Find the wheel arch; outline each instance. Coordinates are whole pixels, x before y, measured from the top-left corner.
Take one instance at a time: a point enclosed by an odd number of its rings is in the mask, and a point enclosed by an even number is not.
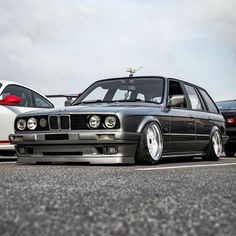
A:
[[[209,142],[211,140],[212,136],[213,135],[215,131],[219,131],[221,135],[221,139],[222,137],[222,133],[219,127],[217,126],[213,126],[213,128],[211,130],[209,137]]]
[[[160,128],[162,132],[162,127],[160,122],[158,118],[159,117],[151,116],[147,116],[143,118],[139,125],[137,129],[137,132],[141,133],[146,126],[148,124],[152,122],[154,122],[159,123],[157,124],[161,127]]]

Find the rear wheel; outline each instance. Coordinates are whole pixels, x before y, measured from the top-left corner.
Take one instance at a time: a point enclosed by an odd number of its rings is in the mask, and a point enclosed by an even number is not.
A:
[[[222,139],[220,131],[217,128],[213,133],[210,139],[208,151],[207,156],[203,159],[210,161],[215,161],[219,160],[220,157],[222,152]]]
[[[156,122],[151,122],[143,129],[142,133],[135,160],[139,163],[156,164],[161,158],[162,153],[163,149],[163,139],[161,130],[159,126]]]

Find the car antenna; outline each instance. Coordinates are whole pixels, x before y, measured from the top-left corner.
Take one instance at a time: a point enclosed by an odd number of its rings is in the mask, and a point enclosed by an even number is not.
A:
[[[142,66],[137,69],[133,68],[131,68],[131,67],[126,70],[126,72],[130,73],[129,74],[129,77],[131,77],[138,71],[144,67]]]

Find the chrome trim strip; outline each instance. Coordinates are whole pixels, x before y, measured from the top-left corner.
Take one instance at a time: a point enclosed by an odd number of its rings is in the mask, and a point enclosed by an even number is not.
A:
[[[199,136],[206,137],[210,137],[210,135],[206,134],[193,134],[179,133],[163,133],[163,135],[174,136],[192,136],[201,137]]]

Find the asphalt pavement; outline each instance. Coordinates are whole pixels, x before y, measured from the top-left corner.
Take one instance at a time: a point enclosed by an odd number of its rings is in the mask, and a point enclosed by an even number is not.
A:
[[[76,164],[64,165],[20,165],[13,161],[0,160],[0,236],[11,235],[44,235],[120,235],[149,235],[197,235],[208,236],[206,235],[232,236],[236,235],[236,157],[233,158],[223,158],[217,162],[204,162],[198,159],[191,162],[177,161],[164,162],[158,165],[146,166],[133,165],[129,166],[97,166]]]

